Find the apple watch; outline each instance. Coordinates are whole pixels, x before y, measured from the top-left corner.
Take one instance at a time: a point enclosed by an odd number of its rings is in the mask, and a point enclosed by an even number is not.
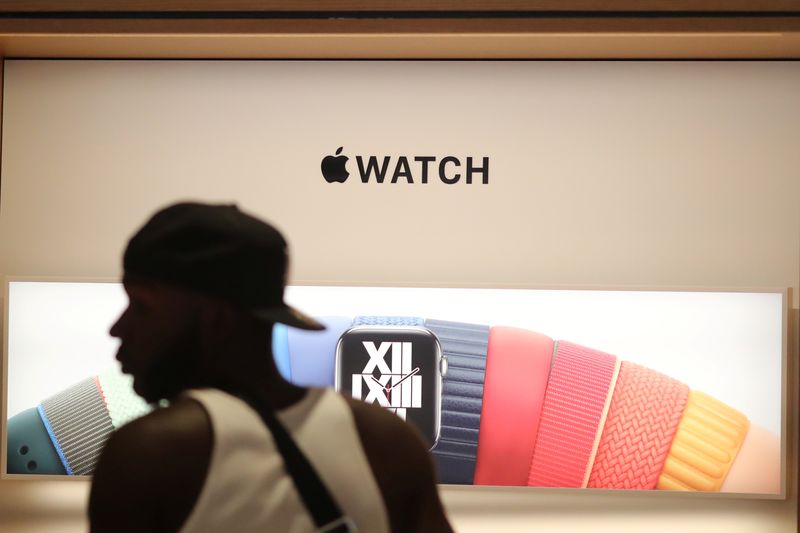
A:
[[[365,316],[354,319],[351,327],[341,335],[337,345],[335,386],[337,390],[368,402],[384,406],[416,426],[430,446],[436,463],[440,482],[456,484],[473,484],[477,454],[489,330],[487,326],[408,317]]]
[[[369,403],[375,403],[390,410],[417,428],[430,448],[434,447],[439,440],[441,428],[441,405],[442,379],[446,372],[446,361],[443,357],[440,343],[434,334],[413,320],[403,324],[397,323],[390,325],[365,325],[357,320],[338,340],[335,359],[336,370],[335,389],[347,395]]]

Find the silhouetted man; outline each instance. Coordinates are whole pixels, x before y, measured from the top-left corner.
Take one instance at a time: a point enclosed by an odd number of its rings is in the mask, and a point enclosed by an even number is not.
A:
[[[270,351],[272,326],[277,322],[306,329],[319,329],[323,326],[282,302],[288,260],[285,242],[277,229],[230,206],[182,203],[157,212],[131,239],[124,255],[124,285],[130,304],[109,332],[121,341],[117,357],[125,373],[133,375],[135,391],[149,402],[168,400],[169,404],[123,427],[110,438],[96,469],[89,505],[92,532],[203,531],[238,533],[257,531],[297,532],[323,530],[313,512],[330,511],[321,492],[328,491],[341,515],[326,531],[344,531],[354,524],[361,532],[451,531],[437,492],[432,462],[419,434],[397,416],[380,407],[347,398],[330,389],[301,388],[284,380],[277,370]]]

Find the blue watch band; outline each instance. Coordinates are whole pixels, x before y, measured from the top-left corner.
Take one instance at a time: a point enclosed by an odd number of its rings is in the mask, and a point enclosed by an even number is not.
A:
[[[351,326],[352,319],[348,317],[317,317],[317,320],[326,326],[326,330],[318,331],[303,330],[296,328],[287,328],[287,344],[291,369],[290,374],[292,383],[301,386],[332,387],[334,383],[335,365],[335,352],[339,337]]]
[[[42,474],[63,475],[67,474],[64,461],[55,448],[38,408],[34,407],[21,412],[9,419],[7,423],[7,474]]]
[[[367,325],[388,326],[424,326],[424,319],[416,317],[398,316],[356,316],[352,323],[353,326]]]
[[[444,355],[447,359],[447,371],[443,381],[441,423],[440,439],[432,451],[436,461],[440,483],[473,484],[477,455],[489,333],[489,326],[427,319],[424,326],[434,333],[439,340]]]
[[[277,369],[285,380],[292,382],[291,367],[291,363],[288,346],[288,327],[282,324],[276,324],[273,326],[272,339],[272,350]]]
[[[353,325],[422,326],[433,332],[439,340],[443,354],[447,359],[447,372],[443,379],[440,438],[432,451],[437,467],[440,483],[472,484],[475,470],[488,345],[489,326],[408,317],[388,316],[359,316],[353,321]]]

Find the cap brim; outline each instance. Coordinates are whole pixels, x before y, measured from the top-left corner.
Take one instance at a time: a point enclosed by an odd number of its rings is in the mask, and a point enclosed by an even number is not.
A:
[[[323,324],[309,316],[287,305],[281,306],[254,310],[253,314],[257,317],[265,320],[284,324],[288,326],[308,330],[322,330],[327,329]]]

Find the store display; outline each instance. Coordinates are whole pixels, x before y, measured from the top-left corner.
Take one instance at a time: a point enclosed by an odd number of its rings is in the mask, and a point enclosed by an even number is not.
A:
[[[609,352],[521,327],[424,318],[413,315],[375,315],[347,316],[316,315],[327,329],[318,333],[275,325],[272,338],[272,351],[280,374],[297,385],[334,387],[343,394],[384,407],[416,427],[430,447],[440,481],[447,484],[645,490],[720,491],[752,424],[745,411],[747,400],[732,406],[692,387],[692,375],[667,375]],[[38,406],[17,412],[8,422],[7,473],[81,475],[91,473],[105,441],[116,428],[152,409],[133,393],[131,379],[108,367],[96,375],[46,397]],[[304,287],[313,302],[302,305],[312,310],[315,293],[321,309],[337,307],[336,298],[324,298],[325,288]],[[777,456],[769,459],[779,468]]]

